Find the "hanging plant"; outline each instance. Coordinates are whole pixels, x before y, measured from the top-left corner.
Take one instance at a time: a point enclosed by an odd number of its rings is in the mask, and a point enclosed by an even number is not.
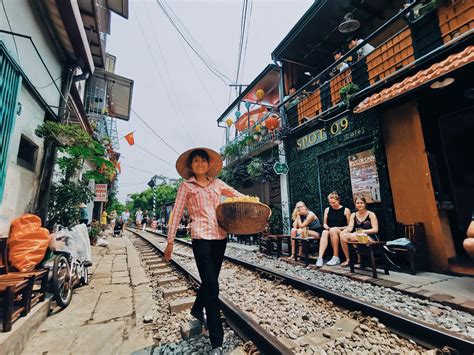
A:
[[[250,177],[253,178],[262,175],[264,167],[264,163],[263,163],[262,159],[257,157],[257,158],[252,159],[248,165],[247,166],[247,171]]]
[[[341,98],[345,103],[348,107],[351,96],[355,94],[359,91],[359,87],[357,84],[353,83],[349,83],[340,89],[339,93]]]
[[[235,142],[230,144],[229,144],[225,147],[224,151],[224,155],[225,159],[229,160],[238,156],[240,152],[240,149],[239,142]]]

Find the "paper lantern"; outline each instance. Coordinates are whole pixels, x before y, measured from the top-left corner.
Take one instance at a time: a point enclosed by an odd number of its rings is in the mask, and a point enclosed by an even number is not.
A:
[[[258,123],[255,127],[255,132],[259,133],[261,131],[261,127]]]
[[[241,112],[240,111],[236,111],[235,114],[235,115],[237,119],[241,116]]]
[[[233,122],[233,119],[229,117],[230,118],[225,119],[227,120],[225,121],[228,127],[232,126]]]
[[[279,125],[279,118],[277,115],[273,114],[272,113],[265,121],[265,125],[268,130],[272,131],[278,127]]]
[[[245,104],[244,104],[247,109],[250,109],[251,105],[251,102],[247,102],[249,101],[245,102]]]
[[[264,98],[265,94],[265,91],[262,89],[258,89],[255,94],[256,94],[256,97],[258,101],[260,101]]]

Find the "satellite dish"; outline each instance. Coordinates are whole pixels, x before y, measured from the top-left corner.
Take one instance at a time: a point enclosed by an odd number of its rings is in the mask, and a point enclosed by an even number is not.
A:
[[[358,20],[354,19],[352,13],[347,13],[344,17],[344,21],[338,26],[338,30],[342,33],[349,33],[353,32],[359,28],[360,27],[360,23]]]

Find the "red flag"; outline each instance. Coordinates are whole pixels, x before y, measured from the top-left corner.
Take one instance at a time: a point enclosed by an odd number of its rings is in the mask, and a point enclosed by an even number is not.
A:
[[[117,164],[117,167],[120,174],[121,172],[121,165],[119,161]]]
[[[129,134],[125,135],[125,138],[129,145],[134,145],[134,138],[133,133],[135,132],[130,132]]]

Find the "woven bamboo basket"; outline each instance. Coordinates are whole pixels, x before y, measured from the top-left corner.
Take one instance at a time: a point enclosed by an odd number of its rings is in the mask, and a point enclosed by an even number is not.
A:
[[[230,234],[238,234],[240,235],[255,234],[263,231],[271,212],[270,208],[265,204],[254,202],[230,202],[228,203],[223,203],[217,206],[216,211],[217,219],[220,227]]]

